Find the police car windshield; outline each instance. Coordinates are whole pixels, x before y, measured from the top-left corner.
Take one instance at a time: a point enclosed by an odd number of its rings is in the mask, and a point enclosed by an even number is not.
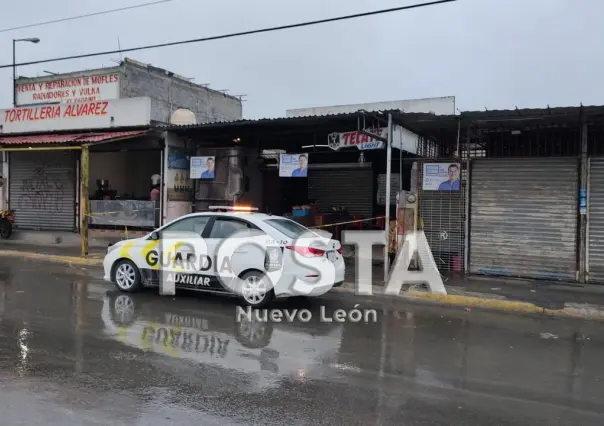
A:
[[[264,221],[283,234],[292,239],[296,239],[302,236],[303,234],[308,233],[316,234],[309,229],[301,225],[296,222],[286,219],[269,219]]]

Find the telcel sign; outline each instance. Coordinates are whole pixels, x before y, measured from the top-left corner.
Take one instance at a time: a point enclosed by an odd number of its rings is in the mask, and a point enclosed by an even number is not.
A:
[[[383,149],[386,145],[383,140],[376,139],[364,133],[357,131],[351,131],[349,132],[339,133],[335,132],[328,135],[328,145],[332,150],[338,151],[343,148],[355,147],[359,150],[378,150]],[[419,136],[412,132],[400,126],[395,125],[393,130],[392,147],[404,150],[410,153],[416,154],[419,141]],[[366,129],[366,132],[380,137],[386,139],[388,138],[388,128],[384,127],[380,128],[374,128]]]
[[[376,139],[358,131],[350,131],[352,132],[336,133],[331,133],[328,137],[328,147],[336,151],[340,150],[341,148],[356,147],[360,150],[370,150],[383,149],[385,145],[383,141]],[[379,135],[380,137],[387,138],[388,130],[387,128],[380,128],[376,129],[365,129],[369,133]]]
[[[0,134],[40,132],[64,130],[99,129],[118,127],[132,127],[149,125],[151,121],[151,103],[150,98],[143,97],[104,101],[92,101],[81,103],[71,103],[49,104],[37,106],[23,107],[0,110]]]

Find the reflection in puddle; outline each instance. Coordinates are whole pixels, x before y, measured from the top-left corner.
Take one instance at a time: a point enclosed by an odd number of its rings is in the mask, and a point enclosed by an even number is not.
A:
[[[27,373],[28,367],[28,359],[29,351],[28,342],[29,332],[27,328],[23,328],[19,331],[18,336],[19,357],[18,361],[17,370],[19,376],[23,377]]]
[[[343,328],[341,324],[329,324],[318,334],[303,323],[298,327],[287,324],[274,323],[244,319],[237,320],[235,304],[232,311],[205,311],[199,315],[181,315],[175,312],[165,312],[160,301],[134,295],[110,293],[104,300],[101,316],[105,327],[104,334],[129,346],[183,361],[188,361],[198,366],[216,366],[248,375],[254,378],[254,392],[278,386],[283,376],[305,381],[310,372],[323,366],[326,360],[336,360],[340,347]]]

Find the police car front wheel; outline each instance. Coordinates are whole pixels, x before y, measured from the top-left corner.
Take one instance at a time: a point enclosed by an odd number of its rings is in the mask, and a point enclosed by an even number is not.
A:
[[[116,265],[114,269],[114,282],[120,291],[129,292],[134,292],[140,289],[141,285],[141,275],[139,270],[133,262],[129,260],[120,260]]]
[[[274,293],[268,277],[261,273],[254,271],[244,274],[241,278],[241,289],[243,302],[247,305],[253,308],[260,308],[265,306],[271,302],[274,297]]]

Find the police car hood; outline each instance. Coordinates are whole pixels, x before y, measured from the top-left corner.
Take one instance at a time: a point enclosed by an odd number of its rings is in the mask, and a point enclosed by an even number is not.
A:
[[[151,234],[149,234],[142,237],[137,238],[127,239],[121,240],[111,245],[111,247],[124,245],[130,243],[134,242],[147,240],[150,235]]]

